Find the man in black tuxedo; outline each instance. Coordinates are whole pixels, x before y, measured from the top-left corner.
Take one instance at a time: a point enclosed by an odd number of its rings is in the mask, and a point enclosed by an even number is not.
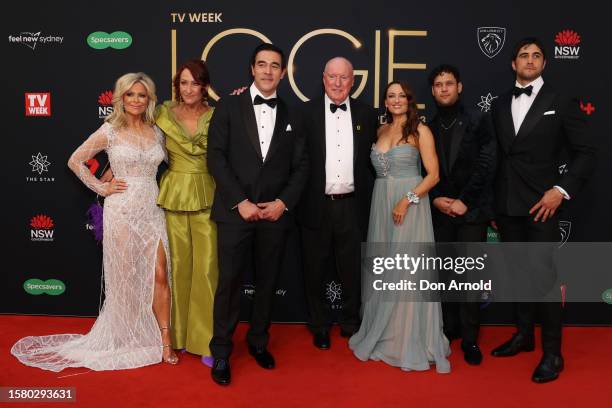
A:
[[[531,37],[519,41],[514,50],[512,67],[516,74],[516,82],[513,90],[500,97],[493,107],[492,115],[498,141],[499,169],[494,185],[496,221],[503,242],[560,242],[558,215],[563,201],[573,198],[592,171],[595,157],[595,146],[587,130],[585,117],[579,109],[579,102],[556,91],[542,79],[541,75],[546,63],[545,50],[538,39]],[[516,303],[517,332],[511,339],[492,351],[492,355],[500,357],[512,356],[522,351],[532,351],[534,347],[534,314],[537,307],[542,320],[542,339],[543,357],[533,373],[532,380],[539,383],[555,380],[564,367],[561,352],[562,310],[559,302],[535,303]],[[560,151],[567,149],[571,155],[568,172],[560,175],[558,171]],[[533,274],[540,275],[548,272],[542,270],[532,270]]]
[[[463,87],[458,69],[451,65],[440,65],[432,70],[429,76],[430,87],[438,109],[429,125],[435,137],[436,148],[441,166],[440,181],[430,192],[434,230],[436,242],[486,242],[488,222],[493,219],[493,203],[492,185],[496,164],[496,143],[490,115],[466,110],[459,100]],[[473,365],[479,365],[483,357],[477,343],[479,328],[479,302],[443,302],[444,331],[449,340],[461,337],[465,361]]]
[[[255,294],[247,339],[249,352],[264,369],[274,368],[275,361],[267,349],[271,307],[277,278],[279,274],[289,227],[294,223],[293,211],[298,201],[308,174],[308,161],[305,155],[304,142],[294,118],[283,101],[276,96],[277,87],[286,70],[284,53],[273,44],[260,44],[253,53],[250,64],[253,83],[248,91],[241,95],[225,97],[217,106],[211,120],[208,144],[208,167],[215,180],[216,188],[211,216],[217,223],[218,239],[219,279],[215,296],[213,317],[214,325],[210,347],[214,360],[211,374],[215,382],[225,386],[231,379],[229,359],[233,346],[232,336],[239,319],[241,276],[247,267],[252,249],[255,269]]]
[[[354,82],[353,65],[346,58],[336,57],[327,62],[323,73],[324,95],[306,104],[302,116],[304,132],[310,164],[310,173],[298,210],[298,220],[301,228],[306,294],[310,316],[309,327],[313,335],[314,345],[321,349],[329,349],[331,320],[330,311],[324,299],[325,289],[325,275],[330,266],[335,268],[342,285],[342,308],[340,322],[342,336],[349,337],[358,330],[360,323],[359,313],[361,298],[361,288],[360,245],[366,238],[374,174],[370,161],[370,150],[376,136],[376,115],[374,109],[348,96]]]

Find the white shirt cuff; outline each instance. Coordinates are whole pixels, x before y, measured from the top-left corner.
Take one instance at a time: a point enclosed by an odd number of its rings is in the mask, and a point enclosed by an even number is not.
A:
[[[571,197],[569,195],[563,188],[557,185],[555,185],[554,188],[555,188],[563,194],[565,200],[570,200]]]

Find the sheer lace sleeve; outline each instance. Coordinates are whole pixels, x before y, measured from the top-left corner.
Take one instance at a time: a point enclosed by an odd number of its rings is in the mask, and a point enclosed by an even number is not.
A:
[[[109,147],[110,137],[110,126],[106,122],[97,130],[80,146],[72,154],[68,162],[69,167],[85,185],[99,195],[106,196],[106,186],[109,184],[101,182],[98,178],[91,174],[90,169],[83,163],[92,158],[101,151],[105,150]]]

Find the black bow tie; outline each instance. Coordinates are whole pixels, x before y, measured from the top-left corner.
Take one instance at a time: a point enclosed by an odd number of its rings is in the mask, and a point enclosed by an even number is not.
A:
[[[523,93],[527,95],[527,96],[531,96],[533,90],[533,86],[531,85],[528,86],[523,88],[517,87],[515,86],[513,90],[513,93],[514,97],[518,97]]]
[[[273,98],[265,99],[259,95],[256,95],[253,104],[256,105],[260,105],[265,103],[266,104],[272,108],[275,108],[277,104],[277,98]]]
[[[337,110],[338,109],[345,111],[347,110],[347,107],[345,103],[339,105],[332,103],[330,103],[330,109],[332,113],[335,113]]]

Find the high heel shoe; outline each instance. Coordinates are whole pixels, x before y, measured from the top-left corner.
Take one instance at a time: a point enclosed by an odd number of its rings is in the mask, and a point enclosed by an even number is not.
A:
[[[166,344],[162,345],[162,361],[165,363],[169,364],[174,365],[178,364],[179,360],[178,356],[175,354],[171,347],[171,344]],[[163,350],[164,348],[168,348],[171,354],[167,357],[163,357]],[[169,328],[167,327],[160,327],[161,331],[165,330],[169,330]]]

